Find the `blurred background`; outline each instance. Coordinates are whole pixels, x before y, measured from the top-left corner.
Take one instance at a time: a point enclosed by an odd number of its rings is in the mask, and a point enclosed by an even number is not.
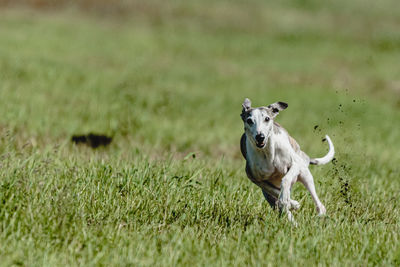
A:
[[[307,0],[268,2],[256,0],[210,1],[150,1],[38,0],[14,1],[1,0],[0,22],[1,128],[11,131],[21,146],[27,142],[39,147],[48,144],[67,144],[72,134],[96,132],[115,137],[114,148],[122,151],[134,148],[153,154],[170,152],[186,154],[196,150],[199,154],[240,158],[238,143],[242,130],[239,115],[243,99],[248,96],[256,106],[267,105],[276,101],[287,101],[290,107],[277,118],[310,153],[321,153],[320,144],[313,145],[325,134],[331,134],[341,146],[352,142],[352,151],[341,150],[346,154],[359,149],[373,158],[375,150],[380,150],[385,161],[395,152],[387,144],[398,144],[399,132],[393,124],[399,118],[400,96],[399,62],[400,48],[400,12],[394,0],[374,1],[322,1]]]

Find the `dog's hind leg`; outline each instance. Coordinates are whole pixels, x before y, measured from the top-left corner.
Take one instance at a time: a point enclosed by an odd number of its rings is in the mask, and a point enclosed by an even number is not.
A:
[[[326,213],[326,209],[319,199],[316,192],[314,182],[313,177],[309,169],[307,169],[301,173],[299,177],[299,179],[304,185],[310,193],[315,203],[319,215],[323,215]]]

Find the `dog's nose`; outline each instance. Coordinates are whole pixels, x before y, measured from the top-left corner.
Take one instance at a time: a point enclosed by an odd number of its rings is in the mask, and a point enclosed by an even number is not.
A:
[[[258,134],[257,134],[255,138],[257,142],[261,143],[262,142],[266,139],[265,138],[264,134],[260,133]]]

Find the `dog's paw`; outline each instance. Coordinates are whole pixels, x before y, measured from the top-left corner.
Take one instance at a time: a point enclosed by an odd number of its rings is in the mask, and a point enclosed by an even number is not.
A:
[[[317,207],[318,215],[318,216],[322,216],[326,215],[326,209],[321,203],[321,206]]]
[[[277,205],[279,209],[281,212],[285,212],[289,211],[289,210],[291,206],[290,202],[289,200],[285,200],[279,199],[277,202],[278,205]]]
[[[295,200],[290,200],[290,203],[291,209],[296,210],[300,209],[300,205],[301,206],[299,202]]]

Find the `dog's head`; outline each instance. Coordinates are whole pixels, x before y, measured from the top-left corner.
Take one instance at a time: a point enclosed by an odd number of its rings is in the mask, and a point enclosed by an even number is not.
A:
[[[273,122],[274,118],[278,115],[280,111],[286,109],[288,106],[288,104],[283,102],[277,102],[269,105],[265,107],[251,108],[251,102],[247,97],[242,104],[242,110],[241,117],[244,123],[244,127],[246,134],[254,145],[262,150],[264,148],[273,128]]]

